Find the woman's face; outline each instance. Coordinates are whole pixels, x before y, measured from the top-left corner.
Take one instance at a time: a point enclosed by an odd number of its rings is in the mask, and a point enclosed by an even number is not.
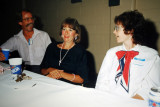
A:
[[[74,42],[75,37],[78,35],[75,30],[72,29],[68,26],[70,25],[64,25],[64,27],[62,29],[62,37],[65,43],[66,42]]]
[[[116,37],[117,43],[125,43],[132,42],[132,35],[130,34],[126,34],[124,33],[124,29],[122,25],[120,24],[116,24],[114,30],[114,32],[112,33],[114,33]]]

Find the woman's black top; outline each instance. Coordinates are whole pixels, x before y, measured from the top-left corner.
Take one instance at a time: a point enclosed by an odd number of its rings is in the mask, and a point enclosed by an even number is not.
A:
[[[84,79],[84,83],[83,84],[87,83],[88,77],[88,72],[87,61],[86,50],[78,44],[77,44],[69,50],[67,54],[66,53],[67,51],[67,49],[62,49],[61,54],[61,60],[65,54],[67,55],[64,58],[62,61],[60,66],[59,67],[60,53],[60,48],[56,46],[58,45],[54,43],[51,43],[47,48],[47,49],[41,64],[41,68],[47,68],[52,67],[57,69],[64,70],[64,72],[70,73],[73,74],[71,73],[78,75],[82,78]],[[59,79],[70,83],[73,83],[71,82],[63,79]],[[73,84],[75,84],[74,82]]]

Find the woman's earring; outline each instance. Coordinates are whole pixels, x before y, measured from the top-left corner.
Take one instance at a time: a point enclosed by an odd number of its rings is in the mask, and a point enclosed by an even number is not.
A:
[[[77,36],[75,36],[75,40],[77,40]]]

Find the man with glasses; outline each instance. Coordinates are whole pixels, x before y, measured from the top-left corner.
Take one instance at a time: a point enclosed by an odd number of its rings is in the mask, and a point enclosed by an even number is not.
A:
[[[18,24],[21,26],[22,30],[16,35],[15,35],[12,37],[6,42],[0,46],[1,49],[10,49],[11,52],[16,50],[19,52],[20,58],[21,56],[25,64],[26,69],[37,73],[40,73],[40,65],[45,53],[47,47],[51,42],[51,40],[48,34],[48,33],[45,32],[34,28],[34,23],[35,21],[33,16],[31,12],[32,11],[26,10],[28,9],[23,9],[22,11],[17,14],[17,16]],[[0,61],[6,60],[2,52],[0,50]]]

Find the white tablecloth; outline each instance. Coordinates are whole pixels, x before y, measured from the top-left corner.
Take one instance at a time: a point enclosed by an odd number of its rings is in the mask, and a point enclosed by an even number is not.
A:
[[[28,76],[32,77],[32,79],[30,80],[24,80],[20,82],[15,82],[12,77],[11,72],[9,69],[8,71],[4,71],[4,72],[5,73],[0,75],[0,107],[147,107],[148,103],[144,101],[130,98],[130,99],[115,95],[110,93],[102,92],[98,91],[93,88],[87,88],[80,86],[78,86],[67,83],[57,80],[41,75],[33,73],[29,71],[24,70],[23,72]],[[0,62],[0,64],[4,66],[9,66],[4,64]]]

